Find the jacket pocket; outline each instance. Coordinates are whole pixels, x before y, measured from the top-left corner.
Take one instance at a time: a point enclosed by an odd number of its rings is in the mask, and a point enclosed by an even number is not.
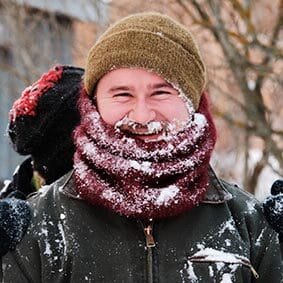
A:
[[[251,282],[251,276],[253,276],[257,279],[259,276],[248,258],[244,256],[228,252],[220,251],[210,248],[206,248],[199,251],[194,254],[187,257],[187,261],[184,268],[182,272],[184,276],[190,280],[188,282],[198,283],[199,282],[214,282],[212,283],[225,282],[229,283],[238,282]]]

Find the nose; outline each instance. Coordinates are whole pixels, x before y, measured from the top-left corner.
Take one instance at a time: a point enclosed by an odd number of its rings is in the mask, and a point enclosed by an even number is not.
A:
[[[145,100],[138,100],[134,105],[132,109],[129,113],[128,117],[133,121],[141,124],[145,124],[149,122],[154,120],[156,118],[156,114],[154,110]]]

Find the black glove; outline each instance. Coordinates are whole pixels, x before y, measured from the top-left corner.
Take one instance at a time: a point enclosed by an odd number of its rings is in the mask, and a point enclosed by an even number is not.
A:
[[[283,180],[278,180],[273,183],[273,184],[271,188],[271,196],[267,197],[263,204],[264,212],[266,218],[269,223],[276,232],[279,233],[279,239],[282,244],[283,240]]]
[[[13,198],[8,198],[0,200],[0,256],[2,256],[10,250],[15,250],[16,246],[21,240],[25,233],[28,227],[31,217],[31,209],[29,205],[26,201]]]

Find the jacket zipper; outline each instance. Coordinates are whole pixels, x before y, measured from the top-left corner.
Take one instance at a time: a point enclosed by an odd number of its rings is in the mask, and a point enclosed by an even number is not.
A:
[[[153,229],[153,222],[151,218],[149,222],[146,226],[142,224],[142,225],[146,240],[147,254],[147,282],[149,283],[153,283],[153,250],[152,250],[155,246],[155,241],[152,233]]]

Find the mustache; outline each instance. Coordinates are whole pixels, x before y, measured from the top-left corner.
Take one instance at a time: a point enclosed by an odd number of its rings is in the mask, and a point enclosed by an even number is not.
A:
[[[161,134],[161,136],[166,137],[177,134],[178,132],[182,130],[188,125],[188,121],[183,121],[173,120],[172,122],[164,121],[151,121],[143,124],[136,122],[126,116],[120,120],[116,122],[115,126],[114,126],[116,130],[131,134],[140,135],[148,135]]]
[[[169,123],[164,121],[152,121],[142,124],[134,121],[130,119],[126,116],[117,122],[116,123],[114,127],[118,130],[132,134],[148,135],[157,134],[162,132],[164,133],[168,132],[168,131],[170,127]]]

